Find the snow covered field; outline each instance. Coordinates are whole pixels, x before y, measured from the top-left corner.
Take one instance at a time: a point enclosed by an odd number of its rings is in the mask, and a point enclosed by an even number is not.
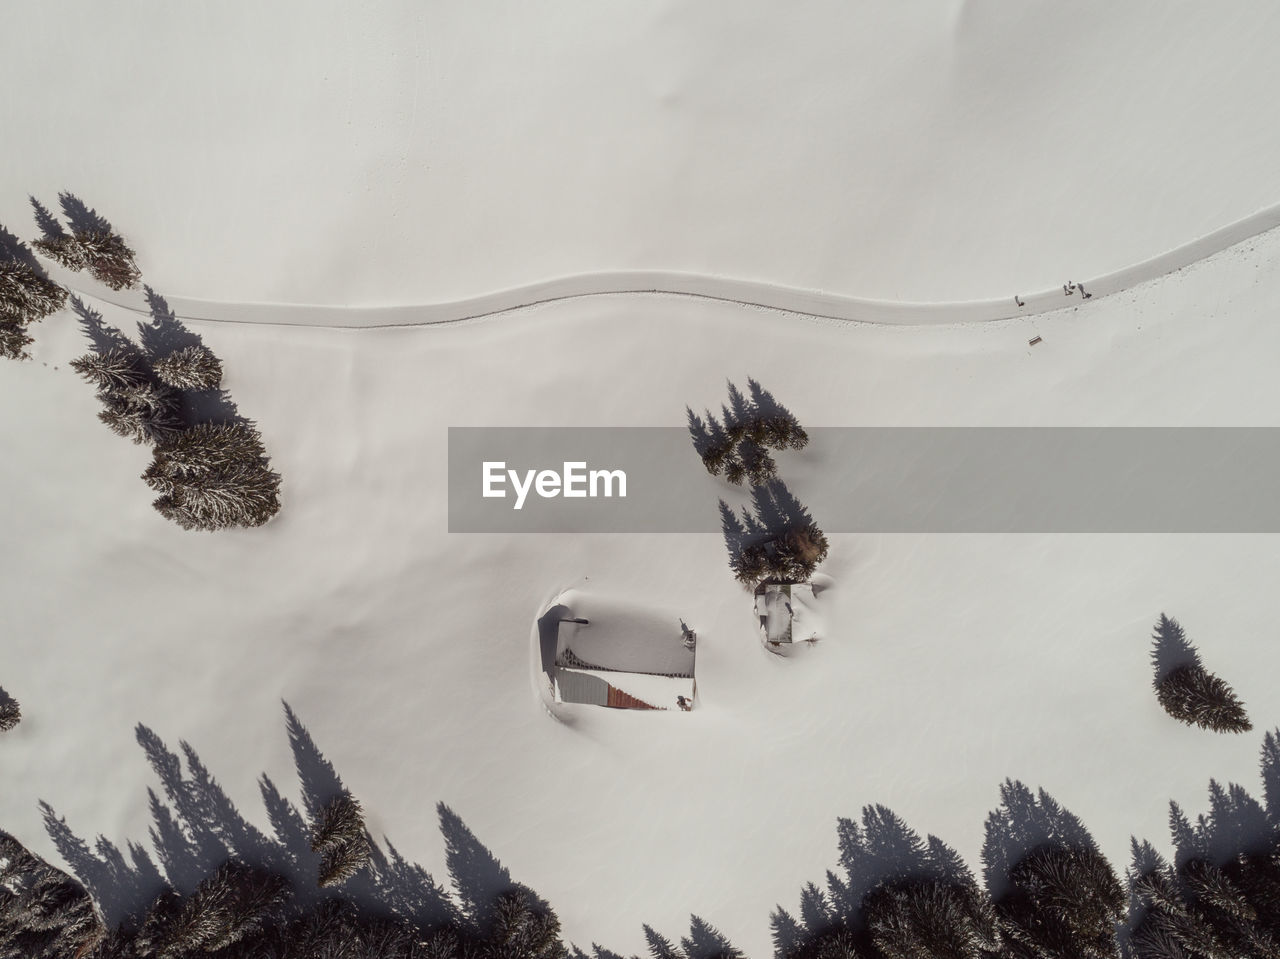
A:
[[[0,223],[28,223],[25,197],[70,189],[107,208],[131,230],[154,286],[172,295],[234,300],[389,305],[451,299],[567,274],[628,267],[713,273],[888,299],[954,301],[1043,288],[1123,267],[1277,202],[1279,130],[1259,116],[1277,85],[1280,11],[1265,3],[1219,5],[1151,0],[1007,3],[990,0],[816,0],[777,7],[759,0],[631,4],[613,0],[562,0],[556,4],[375,2],[167,4],[146,0],[105,7],[76,0],[52,0],[9,9],[4,63],[5,141],[22,147],[8,162]]]
[[[267,829],[256,777],[296,790],[280,702],[286,699],[368,812],[370,828],[443,880],[444,853],[433,805],[444,800],[511,871],[553,902],[571,941],[639,952],[642,921],[675,936],[695,911],[755,957],[769,954],[767,914],[836,862],[835,818],[877,801],[977,862],[984,820],[1006,776],[1043,788],[1081,817],[1118,868],[1133,833],[1165,846],[1168,799],[1201,810],[1209,777],[1257,788],[1260,734],[1280,722],[1270,599],[1280,544],[1269,536],[832,536],[823,614],[831,635],[785,660],[765,653],[718,536],[450,536],[446,531],[446,428],[483,425],[681,425],[685,407],[719,404],[725,377],[756,376],[807,425],[1278,425],[1273,358],[1280,349],[1280,236],[1270,232],[1162,279],[1061,311],[981,324],[866,325],[673,296],[630,294],[568,300],[454,325],[358,330],[190,321],[223,362],[239,410],[257,422],[283,480],[283,512],[263,529],[198,536],[164,523],[138,477],[149,457],[96,423],[93,393],[66,368],[86,343],[70,314],[43,321],[32,363],[0,366],[0,483],[5,505],[0,684],[23,703],[24,723],[0,739],[0,826],[56,862],[36,801],[47,800],[81,837],[146,840],[151,772],[133,734],[142,721],[171,746],[186,739],[247,818]],[[214,300],[207,315],[233,319],[257,300],[413,307],[561,275],[632,268],[711,273],[879,299],[958,301],[1039,290],[1140,262],[1280,200],[1274,125],[1260,122],[1279,69],[1267,55],[1280,22],[1269,6],[1233,13],[1135,3],[1008,9],[991,4],[803,6],[782,21],[762,7],[559,5],[556,14],[469,4],[466,15],[391,4],[353,14],[340,4],[259,15],[236,3],[191,13],[140,3],[126,23],[81,3],[14,10],[17,44],[3,66],[13,158],[0,178],[0,224],[33,236],[24,196],[73,189],[135,244],[147,280],[162,294]],[[671,608],[698,631],[698,708],[686,715],[583,710],[572,725],[550,720],[528,685],[529,627],[548,597],[573,585]],[[1186,729],[1162,714],[1151,692],[1147,637],[1161,610],[1180,619],[1206,660],[1247,702],[1257,730],[1235,738]],[[798,493],[821,476],[821,450],[810,449],[784,466]],[[725,486],[701,473],[691,450],[691,489],[712,511]],[[83,71],[31,85],[53,54]],[[94,298],[108,321],[130,328],[137,315]]]

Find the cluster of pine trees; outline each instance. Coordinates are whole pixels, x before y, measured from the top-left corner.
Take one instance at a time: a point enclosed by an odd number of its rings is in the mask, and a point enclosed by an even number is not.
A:
[[[687,415],[696,450],[709,473],[714,476],[722,475],[736,486],[746,481],[754,487],[777,477],[777,464],[770,451],[801,450],[808,444],[808,435],[793,415],[778,403],[754,379],[748,379],[749,399],[731,381],[728,385],[729,401],[722,405],[721,417],[717,418],[709,409],[705,413],[705,420],[686,407]]]
[[[279,510],[279,477],[272,472],[258,431],[238,417],[233,423],[194,422],[184,414],[184,396],[218,391],[223,371],[216,354],[197,342],[174,347],[155,357],[155,349],[143,351],[114,329],[95,350],[70,362],[72,369],[94,386],[103,407],[98,416],[116,434],[155,448],[154,460],[142,477],[159,495],[152,504],[162,515],[186,529],[212,530],[263,525]],[[141,278],[132,250],[107,222],[70,193],[58,195],[70,230],[35,199],[31,200],[43,237],[32,244],[37,251],[71,270],[83,270],[113,290],[135,287]],[[22,359],[32,341],[26,326],[65,307],[68,291],[47,277],[24,245],[0,228],[0,356]],[[147,289],[154,314],[164,301]],[[72,301],[83,320],[92,313],[77,300]],[[175,326],[177,318],[167,313],[157,319]],[[102,332],[101,318],[85,326]]]
[[[232,859],[222,863],[187,896],[166,888],[138,918],[109,930],[88,894],[79,884],[33,855],[9,836],[0,832],[0,959],[568,959],[569,952],[561,939],[559,921],[552,909],[519,884],[497,896],[491,921],[483,931],[461,921],[426,926],[369,909],[338,893],[312,900],[299,897],[286,877]]]
[[[78,883],[32,854],[9,834],[0,831],[0,958],[5,959],[67,959],[89,955],[101,940],[104,932],[99,915],[90,897]]]
[[[115,433],[154,448],[154,459],[141,478],[159,494],[153,505],[161,514],[186,529],[212,530],[262,525],[279,510],[279,477],[272,472],[258,431],[245,422],[186,424],[181,414],[182,392],[216,390],[221,382],[221,366],[215,355],[203,346],[187,346],[152,362],[142,351],[122,344],[106,350],[91,352],[71,362],[71,367],[95,388],[103,407],[98,417]]]
[[[825,891],[811,882],[803,891],[799,918],[780,908],[772,916],[776,959],[1086,959],[1119,959],[1117,930],[1125,915],[1126,899],[1120,879],[1083,830],[1054,828],[1053,820],[1071,821],[1042,791],[1038,799],[1020,784],[1008,783],[1002,788],[1003,806],[989,817],[984,888],[954,850],[932,835],[925,841],[882,805],[865,807],[860,823],[845,818],[838,823],[843,876],[829,872]],[[1028,811],[1041,821],[1037,826],[1021,819]]]
[[[154,459],[141,478],[159,494],[153,505],[162,515],[186,529],[213,530],[264,525],[279,509],[279,476],[272,472],[258,431],[246,423],[215,424],[201,423],[182,430],[155,445]]]
[[[800,920],[780,909],[773,916],[776,959],[1181,959],[1280,959],[1280,817],[1274,807],[1267,813],[1234,786],[1230,795],[1211,783],[1215,815],[1192,823],[1171,803],[1170,824],[1179,856],[1170,866],[1148,843],[1133,842],[1133,863],[1122,881],[1078,820],[1041,791],[1037,798],[1019,784],[1005,783],[1002,807],[988,818],[983,889],[952,849],[931,835],[926,843],[882,807],[866,807],[861,825],[842,819],[840,842],[844,877],[829,872],[827,891],[810,884],[802,895]],[[1269,806],[1280,759],[1280,739],[1269,733],[1264,744],[1264,775],[1270,765]],[[691,954],[651,948],[654,959],[694,959]],[[1250,829],[1238,828],[1237,815],[1253,820]]]
[[[808,443],[807,433],[792,414],[755,380],[749,378],[746,395],[733,382],[728,383],[729,400],[722,405],[720,418],[708,410],[702,418],[686,407],[692,443],[708,472],[736,485],[749,484],[754,508],[739,519],[722,500],[721,509],[731,569],[739,582],[752,589],[764,582],[794,583],[808,580],[828,554],[828,540],[823,532],[777,477],[777,463],[769,450],[802,450]]]
[[[1136,959],[1165,959],[1171,957],[1194,959],[1276,959],[1280,956],[1280,848],[1235,854],[1222,864],[1191,857],[1176,868],[1145,844],[1135,851],[1136,863],[1129,876],[1139,906],[1131,937],[1132,951]]]
[[[139,444],[159,444],[174,437],[182,431],[183,425],[180,413],[180,397],[177,391],[157,377],[141,352],[131,347],[118,346],[101,352],[91,352],[71,361],[70,366],[85,380],[95,387],[103,408],[98,415],[100,420],[117,434]]]
[[[134,260],[135,253],[107,222],[89,210],[72,194],[64,192],[59,195],[62,207],[72,221],[70,233],[33,197],[31,201],[35,210],[37,222],[44,235],[32,244],[39,252],[72,271],[86,270],[94,279],[116,291],[136,286],[142,275]]]
[[[1158,701],[1169,715],[1185,724],[1221,732],[1245,732],[1253,729],[1244,705],[1225,681],[1205,669],[1198,652],[1187,639],[1184,630],[1178,622],[1162,613],[1156,625],[1151,656],[1155,672],[1153,683]]]
[[[827,554],[829,546],[824,532],[811,520],[801,525],[784,528],[761,539],[746,542],[737,550],[731,553],[730,564],[736,579],[744,585],[753,588],[765,581],[792,583],[808,581]]]
[[[302,787],[301,809],[286,800],[264,774],[260,783],[275,841],[244,820],[187,743],[181,744],[186,763],[145,726],[138,726],[138,739],[160,779],[165,800],[151,792],[152,842],[165,871],[157,870],[146,851],[132,843],[126,854],[101,836],[91,845],[75,836],[48,806],[42,806],[53,843],[84,880],[87,890],[16,844],[0,846],[0,959],[536,959],[569,959],[554,910],[527,887],[514,881],[449,808],[438,806],[456,896],[451,896],[419,867],[376,845],[368,834],[361,808],[286,703],[288,728]]]
[[[987,819],[981,884],[955,851],[933,835],[923,839],[884,806],[866,806],[859,820],[839,820],[840,874],[828,871],[825,888],[807,884],[797,917],[780,908],[771,917],[777,959],[1280,959],[1280,730],[1265,737],[1262,759],[1269,808],[1265,810],[1235,786],[1228,792],[1211,783],[1212,814],[1193,823],[1172,803],[1170,821],[1177,857],[1171,865],[1147,843],[1133,842],[1133,862],[1122,880],[1077,819],[1046,794],[1009,781],[1001,787],[1001,805]],[[343,885],[365,868],[369,843],[358,803],[345,792],[316,807],[310,823],[311,848],[320,854],[319,897],[305,895],[272,870],[232,858],[218,865],[187,895],[166,888],[143,912],[109,931],[85,889],[0,832],[0,959],[587,959],[587,954],[563,942],[554,910],[525,886],[509,882],[486,903],[429,924],[373,910],[343,893]],[[743,959],[743,954],[712,926],[694,916],[689,935],[674,942],[645,925],[650,959]],[[463,868],[476,869],[475,850],[454,848]],[[597,946],[594,959],[623,959]]]
[[[67,294],[63,288],[45,275],[24,245],[0,227],[0,357],[15,359],[29,358],[26,349],[33,341],[27,330],[29,325],[57,312],[65,306]]]

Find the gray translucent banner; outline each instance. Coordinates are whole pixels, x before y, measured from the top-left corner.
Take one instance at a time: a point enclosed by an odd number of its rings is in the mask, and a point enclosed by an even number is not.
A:
[[[755,494],[706,473],[686,428],[554,428],[461,427],[449,429],[449,532],[722,532],[721,500],[740,513],[797,512],[800,504],[827,533],[1280,533],[1280,428],[812,428],[804,451],[774,451],[781,487]],[[518,510],[518,486],[527,490]],[[625,473],[625,497],[618,476],[614,471]]]

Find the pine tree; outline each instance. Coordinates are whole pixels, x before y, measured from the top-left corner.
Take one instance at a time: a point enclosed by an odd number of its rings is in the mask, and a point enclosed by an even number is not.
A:
[[[219,926],[204,947],[209,951],[224,949],[259,931],[290,895],[289,883],[284,877],[231,860],[224,864],[210,877],[201,883],[193,898],[204,900],[219,919]]]
[[[1245,732],[1253,728],[1242,703],[1227,683],[1204,668],[1199,655],[1178,622],[1162,613],[1155,629],[1151,656],[1155,672],[1153,683],[1158,701],[1170,716],[1189,725],[1221,732]]]
[[[311,848],[313,852],[319,852],[363,838],[365,830],[360,803],[351,794],[341,793],[320,808],[312,825]]]
[[[729,383],[730,405],[723,405],[720,419],[707,410],[705,422],[689,410],[690,428],[694,436],[695,448],[708,472],[717,476],[723,474],[731,484],[740,485],[745,481],[754,486],[759,486],[776,477],[778,464],[768,450],[802,450],[808,442],[807,434],[791,414],[780,408],[771,398],[767,398],[768,408],[764,409],[754,400],[748,400],[734,384]],[[752,394],[759,400],[768,396],[752,380]]]
[[[135,939],[136,952],[145,959],[182,959],[193,954],[211,953],[228,948],[259,932],[289,897],[289,883],[283,877],[230,860],[200,882],[190,897],[183,898],[171,890],[163,891],[149,909]]]
[[[753,588],[772,576],[774,570],[766,550],[766,543],[751,543],[741,548],[736,554],[731,556],[730,565],[736,579],[744,585]]]
[[[200,391],[217,389],[221,383],[222,371],[220,362],[214,353],[204,346],[192,345],[176,351],[155,362],[153,367],[156,375],[163,383],[178,389]]]
[[[198,424],[157,445],[154,460],[141,477],[161,496],[152,504],[162,515],[186,529],[214,530],[238,526],[247,527],[263,525],[279,510],[279,478],[269,470],[259,435],[246,424]]]
[[[186,900],[171,889],[165,889],[151,904],[135,939],[135,946],[139,955],[145,959],[180,959],[198,950],[216,935],[220,917],[203,902],[193,896],[191,900]]]
[[[19,702],[0,691],[0,732],[11,730],[21,721],[21,710]]]
[[[26,359],[30,357],[25,348],[34,341],[26,332],[23,326],[19,323],[0,320],[0,357],[11,359]]]
[[[1188,862],[1183,868],[1188,887],[1199,903],[1232,917],[1249,920],[1256,919],[1257,913],[1244,894],[1223,870],[1204,860],[1196,859]]]
[[[801,528],[790,530],[779,541],[778,549],[781,559],[782,568],[786,570],[788,578],[796,580],[807,580],[826,557],[828,552],[828,542],[824,532],[811,522]]]
[[[1080,847],[1050,846],[1032,852],[1014,865],[1009,875],[1010,891],[996,904],[1002,932],[1015,951],[1044,959],[1079,956],[1094,959],[1114,959],[1120,955],[1114,931],[1124,915],[1125,899],[1122,887],[1106,859],[1095,850]]]
[[[318,886],[327,887],[343,883],[369,864],[372,852],[358,801],[348,793],[340,793],[318,810],[312,825],[311,850],[322,854]]]
[[[242,467],[238,466],[214,473],[192,475],[179,480],[167,475],[150,482],[158,491],[165,490],[153,503],[155,509],[184,528],[210,531],[234,527],[252,527],[264,524],[279,510],[278,479],[264,468]]]
[[[1140,907],[1132,922],[1131,949],[1135,959],[1164,959],[1169,956],[1214,959],[1279,959],[1280,945],[1273,935],[1277,917],[1264,918],[1263,911],[1274,910],[1279,903],[1274,890],[1259,889],[1255,864],[1275,856],[1273,851],[1259,857],[1242,853],[1220,867],[1198,856],[1185,862],[1177,873],[1159,856],[1148,850],[1149,863],[1134,867],[1130,875],[1131,887]],[[1172,817],[1176,826],[1180,816]]]
[[[745,476],[753,486],[761,485],[776,477],[777,469],[776,461],[762,444],[749,439],[738,446],[738,460],[734,465],[741,469],[740,479]]]
[[[77,272],[85,268],[87,261],[82,247],[72,235],[62,233],[55,235],[47,236],[32,242],[32,246],[38,251],[66,268]]]
[[[62,309],[66,303],[67,291],[58,284],[39,273],[26,263],[10,261],[0,263],[0,321],[26,323],[37,321]]]
[[[109,288],[116,291],[134,287],[141,278],[141,272],[134,262],[134,251],[128,247],[120,236],[108,231],[75,234],[75,242],[79,245],[81,255],[90,274]]]
[[[265,451],[258,432],[245,423],[223,424],[195,424],[158,449],[155,460],[144,476],[148,482],[161,475],[177,480],[193,477],[214,476],[221,472],[234,467],[258,465],[265,459]]]
[[[798,528],[787,530],[773,537],[743,546],[731,557],[730,564],[736,580],[752,588],[767,580],[788,583],[804,582],[810,578],[827,555],[828,545],[826,536],[813,522]]]
[[[99,397],[105,407],[99,414],[99,419],[119,435],[129,438],[136,444],[164,444],[182,433],[182,423],[178,413],[178,397],[169,387],[143,382],[131,386],[100,391]]]
[[[102,939],[105,930],[93,902],[83,888],[68,877],[31,853],[11,836],[0,831],[0,956],[4,959],[61,959],[84,956]]]
[[[76,272],[86,269],[97,280],[113,290],[119,290],[135,286],[142,274],[134,262],[134,252],[119,235],[108,229],[98,227],[75,230],[71,233],[52,231],[58,224],[46,213],[49,221],[41,226],[48,231],[45,236],[33,242],[32,246],[39,252],[65,267]],[[43,207],[37,207],[38,218]]]
[[[500,895],[495,904],[493,927],[488,934],[485,951],[492,959],[566,959],[568,952],[560,938],[560,923],[554,911],[525,888],[518,886]]]
[[[873,945],[884,959],[982,959],[1000,946],[998,921],[992,903],[975,885],[922,880],[883,886],[873,891],[862,904]]]
[[[33,242],[33,247],[59,264],[73,271],[87,270],[97,280],[114,291],[134,287],[142,276],[134,261],[134,253],[119,235],[108,231],[91,231],[45,237]]]
[[[1246,732],[1253,728],[1242,703],[1227,683],[1198,664],[1190,664],[1177,669],[1156,686],[1157,696],[1162,706],[1169,715],[1189,725],[1220,732]]]
[[[93,352],[72,360],[69,364],[74,371],[100,391],[123,391],[144,385],[147,381],[147,375],[137,353],[117,347],[101,352]]]

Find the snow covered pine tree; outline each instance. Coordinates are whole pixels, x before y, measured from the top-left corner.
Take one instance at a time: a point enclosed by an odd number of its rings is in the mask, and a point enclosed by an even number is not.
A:
[[[0,688],[0,732],[11,730],[21,721],[21,711],[20,704]]]
[[[81,377],[95,386],[104,408],[98,416],[113,432],[130,439],[136,444],[161,442],[171,439],[180,433],[182,425],[178,412],[178,394],[163,383],[153,382],[140,355],[122,348],[114,348],[104,352],[87,354],[72,361],[70,365]]]
[[[221,384],[222,370],[220,362],[214,353],[205,346],[193,345],[176,351],[155,362],[153,366],[156,376],[167,385],[181,390],[204,391],[217,389]]]
[[[15,359],[27,359],[26,347],[33,341],[26,331],[26,326],[58,311],[66,304],[67,292],[61,286],[44,276],[29,264],[16,259],[0,260],[0,356]]]
[[[312,828],[311,850],[321,855],[318,885],[324,887],[337,885],[352,877],[371,861],[371,847],[367,836],[359,802],[348,793],[341,793],[318,810]]]
[[[1204,668],[1198,653],[1186,638],[1183,629],[1178,622],[1162,613],[1153,636],[1152,660],[1157,672],[1154,683],[1158,701],[1170,716],[1189,725],[1220,732],[1246,732],[1253,728],[1242,702],[1227,683]],[[1166,657],[1177,657],[1183,661],[1169,669],[1164,661]]]
[[[119,235],[109,231],[86,231],[69,234],[64,233],[35,240],[32,244],[35,249],[66,268],[76,271],[87,269],[91,276],[111,289],[117,291],[135,286],[141,277],[141,272],[134,261],[134,252]]]
[[[279,509],[279,479],[269,468],[258,432],[244,423],[222,424],[205,423],[193,426],[157,443],[153,462],[141,477],[160,495],[152,504],[160,513],[186,529],[216,530],[233,527],[250,527],[265,524]]]

